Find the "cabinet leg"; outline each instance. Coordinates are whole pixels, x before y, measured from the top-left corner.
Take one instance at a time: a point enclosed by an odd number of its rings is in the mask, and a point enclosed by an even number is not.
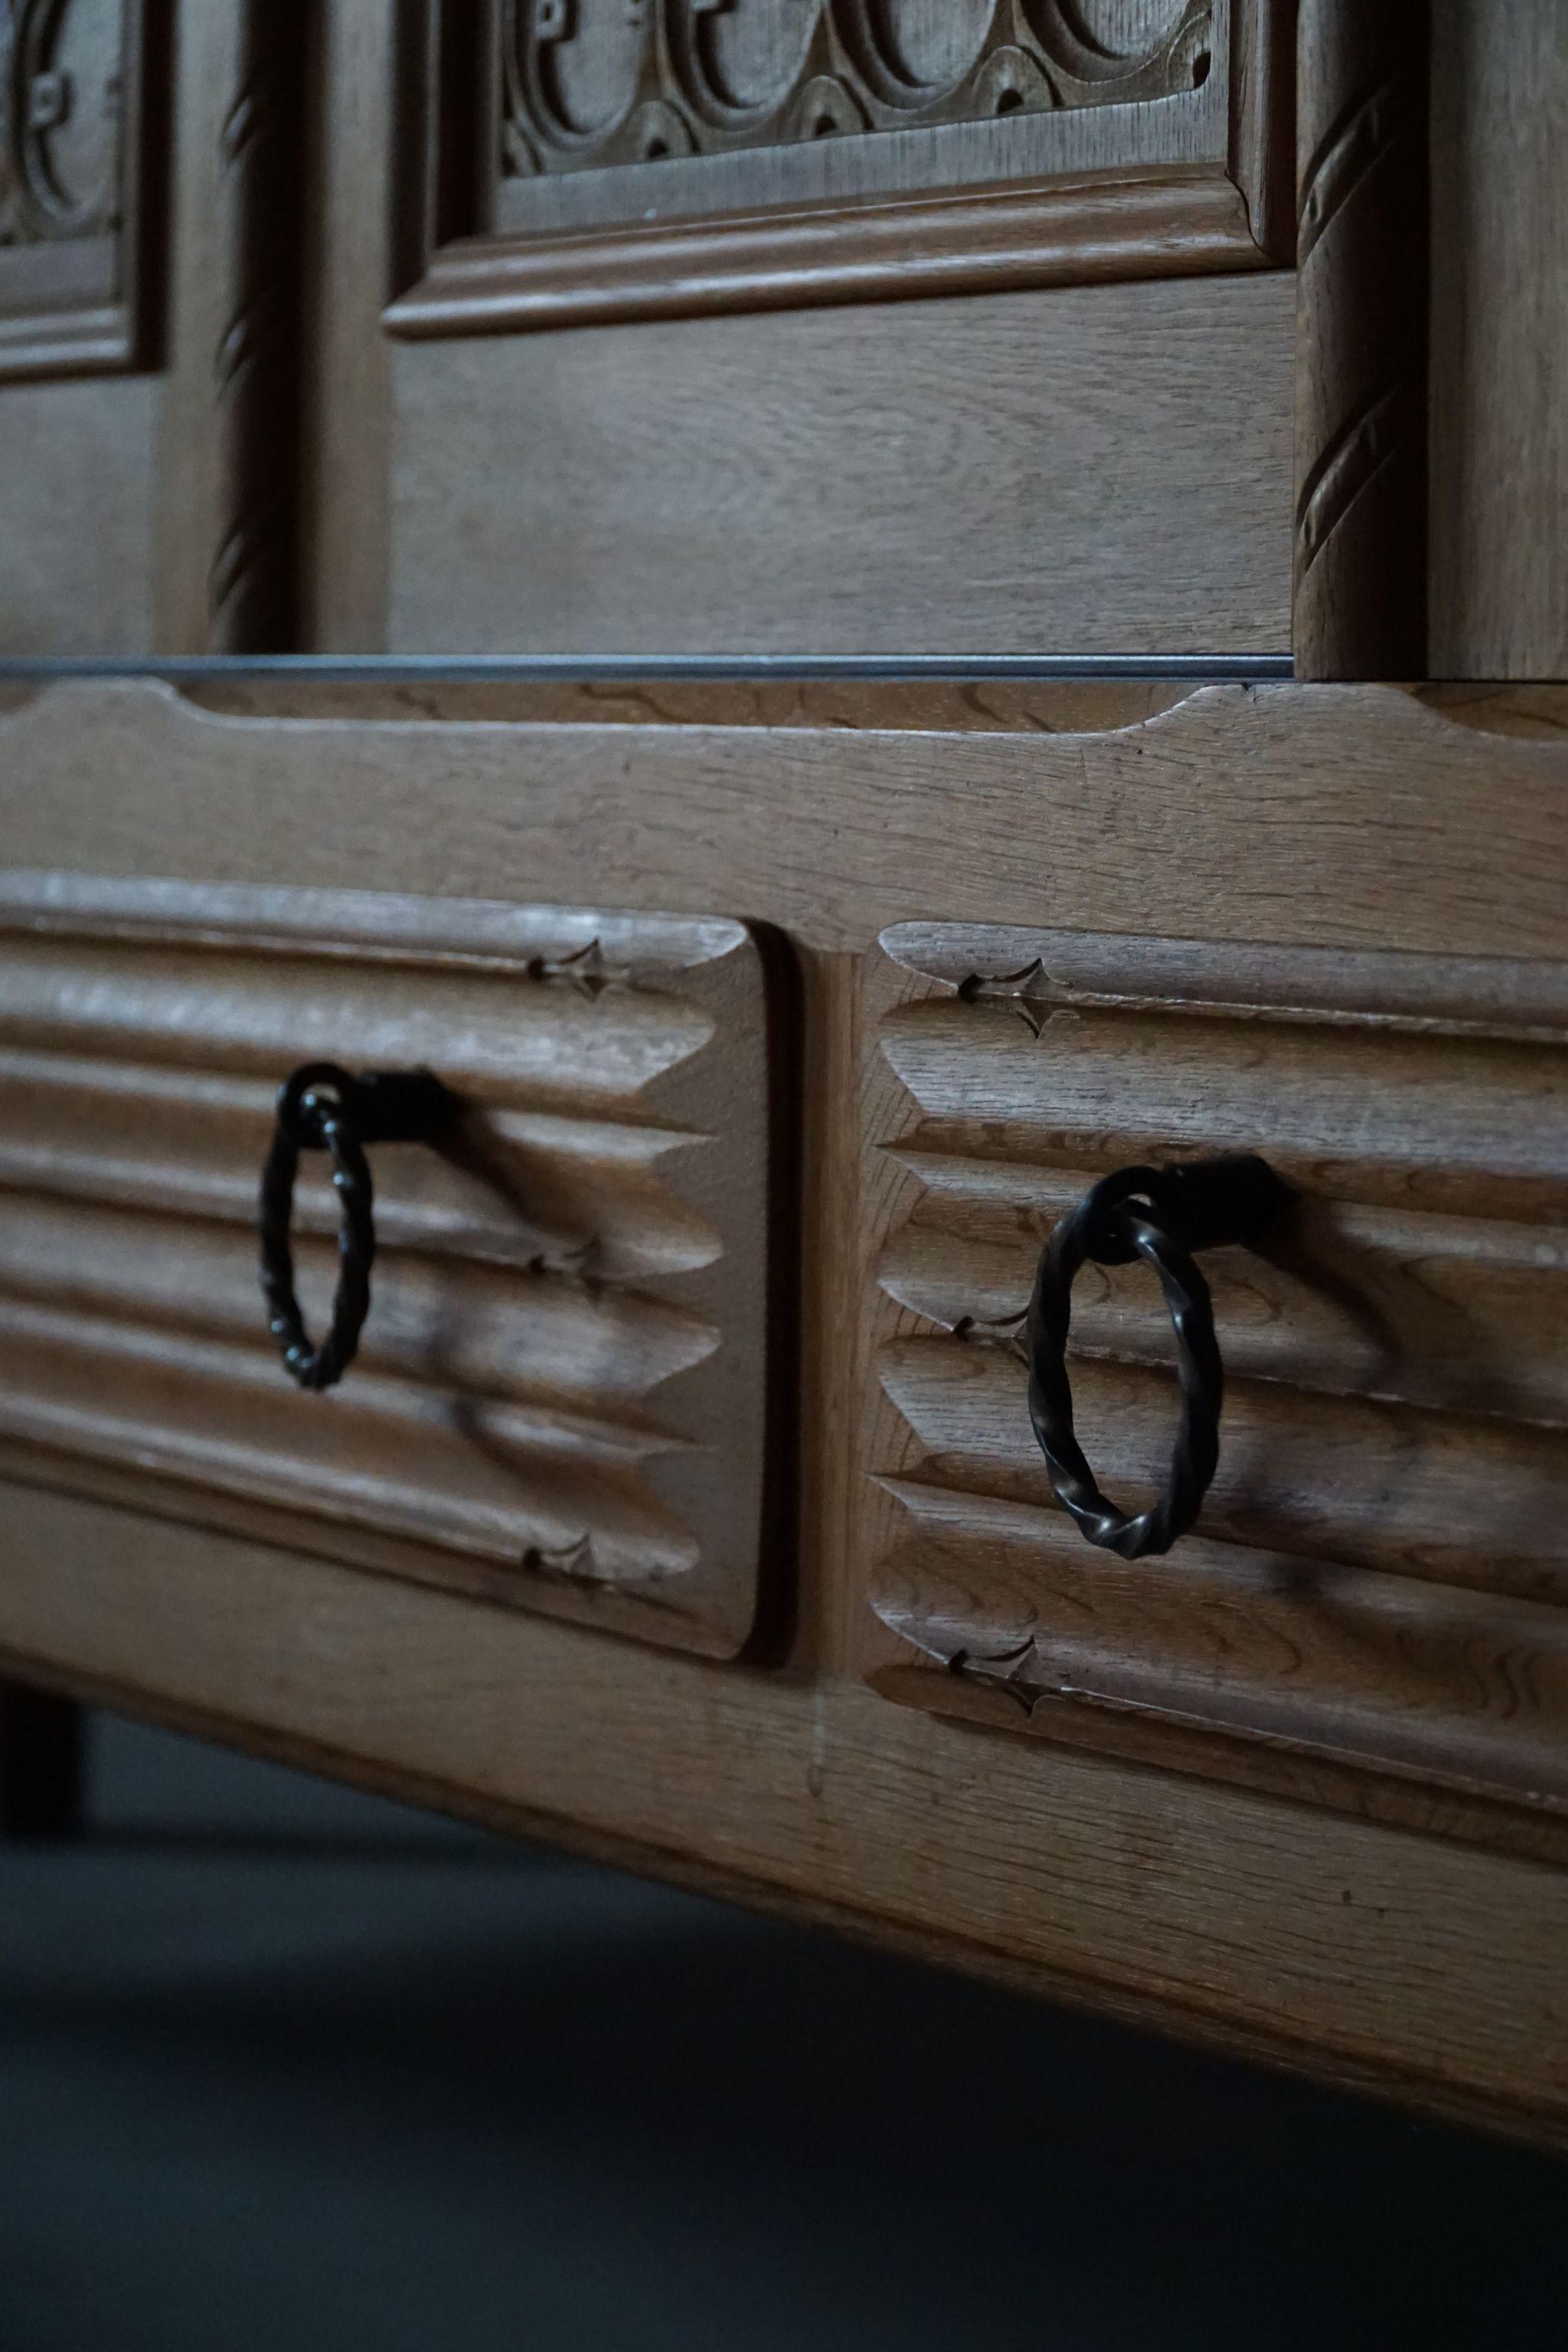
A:
[[[74,1702],[11,1680],[0,1680],[0,1836],[22,1839],[68,1839],[79,1833],[82,1824],[85,1739],[83,1709]]]

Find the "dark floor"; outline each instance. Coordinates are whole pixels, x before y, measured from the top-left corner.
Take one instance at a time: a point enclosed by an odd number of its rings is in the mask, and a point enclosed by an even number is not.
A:
[[[0,1850],[0,2352],[923,2352],[931,2347],[1050,2352],[1331,2352],[1568,2347],[1568,2168],[1089,2022],[104,1718],[94,1729],[93,1836],[84,1847]]]

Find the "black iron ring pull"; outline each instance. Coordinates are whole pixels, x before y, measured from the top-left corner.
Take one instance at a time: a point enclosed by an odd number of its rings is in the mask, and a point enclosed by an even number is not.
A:
[[[334,1064],[320,1061],[297,1069],[279,1090],[275,1132],[262,1174],[259,1199],[260,1279],[269,1320],[287,1370],[302,1388],[318,1391],[337,1383],[355,1355],[370,1304],[370,1278],[375,1253],[373,1181],[364,1147],[377,1141],[437,1141],[456,1110],[456,1099],[434,1075],[425,1070],[352,1074]],[[340,1206],[339,1271],[330,1330],[319,1346],[311,1345],[296,1294],[290,1233],[293,1196],[300,1152],[307,1148],[329,1152]]]
[[[1089,1541],[1127,1559],[1166,1552],[1194,1523],[1217,1465],[1224,1376],[1208,1286],[1194,1259],[1199,1250],[1228,1244],[1256,1246],[1280,1219],[1289,1200],[1289,1190],[1263,1159],[1247,1155],[1161,1168],[1136,1165],[1108,1176],[1057,1223],[1042,1253],[1026,1326],[1030,1417],[1058,1496]],[[1144,1258],[1160,1280],[1175,1330],[1181,1394],[1180,1419],[1165,1488],[1152,1507],[1133,1517],[1103,1496],[1077,1437],[1066,1358],[1073,1281],[1086,1261],[1107,1265],[1129,1263]]]

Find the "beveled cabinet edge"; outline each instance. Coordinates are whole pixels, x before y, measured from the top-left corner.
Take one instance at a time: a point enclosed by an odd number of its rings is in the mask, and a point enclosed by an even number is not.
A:
[[[1111,725],[1082,723],[1069,690],[1041,688],[1021,727],[903,730],[813,721],[808,709],[783,724],[529,719],[522,715],[463,717],[466,688],[429,703],[391,686],[383,716],[363,701],[354,718],[294,716],[283,677],[241,717],[208,709],[161,681],[91,679],[16,688],[0,713],[0,797],[8,863],[230,882],[279,880],[281,841],[293,887],[363,887],[372,841],[377,887],[491,897],[498,870],[526,877],[531,897],[572,903],[572,877],[592,872],[602,902],[698,914],[720,905],[785,928],[812,950],[860,955],[890,923],[926,919],[1285,945],[1489,955],[1564,961],[1568,845],[1556,800],[1568,784],[1563,691],[1532,687],[1446,708],[1441,697],[1380,685],[1202,687],[1144,715],[1131,688],[1110,696]],[[112,782],[121,768],[161,762],[158,798],[134,809]],[[1047,706],[1059,692],[1071,716],[1051,730]],[[1052,877],[1074,874],[1066,899]]]
[[[1207,163],[1126,161],[1014,182],[806,202],[559,231],[467,235],[432,243],[413,279],[383,313],[387,332],[404,340],[528,331],[629,320],[1037,289],[1284,266],[1292,254],[1293,0],[1231,0],[1226,155]]]

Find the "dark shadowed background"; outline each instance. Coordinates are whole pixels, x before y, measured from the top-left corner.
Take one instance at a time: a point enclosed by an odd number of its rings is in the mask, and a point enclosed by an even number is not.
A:
[[[1453,2346],[1560,2352],[1568,2338],[1568,2167],[1229,2064],[105,1717],[91,1727],[90,1834],[81,1845],[0,1847],[0,2345],[5,2352],[921,2352],[928,2347],[1066,2352],[1385,2352]]]

